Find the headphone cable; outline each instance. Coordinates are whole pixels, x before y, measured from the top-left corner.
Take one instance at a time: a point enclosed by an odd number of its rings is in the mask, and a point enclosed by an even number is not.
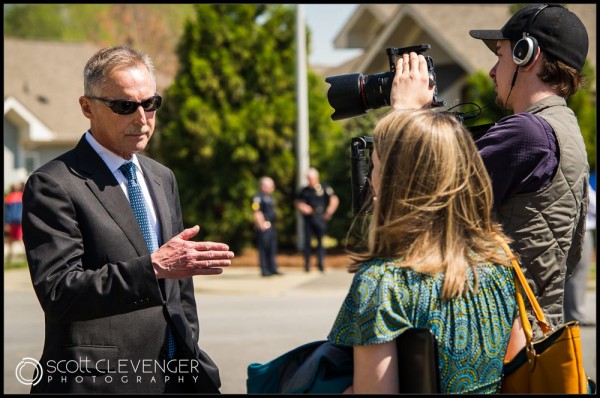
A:
[[[517,64],[512,80],[509,93],[506,99],[504,107],[505,109],[509,109],[508,106],[508,101],[510,96],[512,92],[512,90],[516,82],[517,77],[518,75],[519,67]]]

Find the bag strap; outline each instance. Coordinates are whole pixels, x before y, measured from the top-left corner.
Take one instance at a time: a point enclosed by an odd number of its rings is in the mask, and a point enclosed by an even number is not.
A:
[[[547,322],[542,310],[534,294],[526,280],[521,268],[507,243],[498,237],[496,237],[504,250],[509,256],[515,275],[515,280],[516,298],[519,309],[522,325],[527,341],[527,345],[529,346],[533,336],[531,324],[528,319],[521,288],[525,293],[531,305],[538,324],[544,334],[551,332],[552,328],[548,322]]]

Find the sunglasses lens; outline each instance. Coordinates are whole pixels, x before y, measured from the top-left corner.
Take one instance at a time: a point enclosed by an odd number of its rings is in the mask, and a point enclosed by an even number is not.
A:
[[[101,98],[95,97],[89,97],[99,100],[103,101],[114,113],[122,115],[128,115],[134,113],[141,104],[145,112],[150,112],[154,111],[159,108],[162,102],[162,96],[156,95],[140,103],[134,101],[120,100],[112,100],[112,101]]]
[[[138,103],[131,101],[118,100],[114,100],[113,102],[112,100],[112,109],[115,113],[119,114],[124,115],[132,114],[137,109],[138,105]]]
[[[143,108],[146,112],[149,112],[157,110],[160,106],[163,99],[159,96],[155,96],[151,98],[142,102],[141,104]]]

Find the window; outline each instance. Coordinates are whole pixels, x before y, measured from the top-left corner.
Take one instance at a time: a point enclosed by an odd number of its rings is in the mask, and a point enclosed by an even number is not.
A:
[[[40,156],[38,152],[36,151],[28,151],[25,156],[25,167],[27,175],[29,175],[40,166]]]

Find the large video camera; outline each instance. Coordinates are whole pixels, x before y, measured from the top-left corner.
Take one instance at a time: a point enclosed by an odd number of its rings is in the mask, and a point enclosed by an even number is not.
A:
[[[420,55],[432,47],[428,44],[419,45],[401,48],[387,48],[386,52],[389,60],[390,72],[379,73],[371,75],[364,75],[360,73],[355,73],[326,77],[325,81],[331,85],[327,95],[329,103],[336,111],[330,116],[334,120],[338,120],[363,115],[369,110],[391,105],[390,98],[392,83],[395,72],[397,58],[407,53],[414,52]],[[439,100],[433,61],[431,57],[425,56],[427,63],[430,80],[430,86],[435,87],[432,106],[447,106],[444,101]]]

